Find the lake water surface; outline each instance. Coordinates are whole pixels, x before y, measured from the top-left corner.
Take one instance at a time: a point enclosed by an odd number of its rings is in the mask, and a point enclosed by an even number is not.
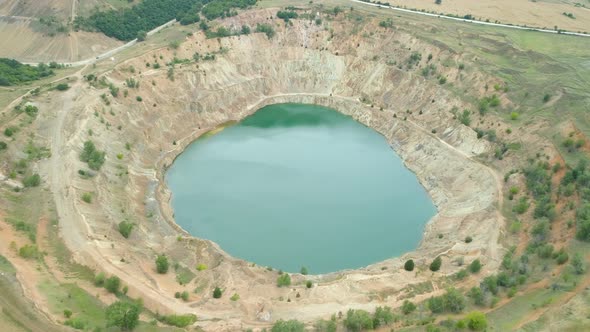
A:
[[[325,107],[301,104],[278,104],[265,107],[239,123],[216,134],[196,140],[176,160],[167,173],[167,183],[172,193],[172,204],[177,224],[195,236],[217,242],[228,254],[262,265],[297,273],[304,265],[312,275],[365,266],[415,249],[421,239],[424,225],[436,212],[435,206],[412,172],[405,168],[400,159],[381,135],[346,116]]]

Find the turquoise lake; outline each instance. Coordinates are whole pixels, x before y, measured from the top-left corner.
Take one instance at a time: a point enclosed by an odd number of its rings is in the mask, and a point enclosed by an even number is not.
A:
[[[177,223],[194,236],[215,241],[230,255],[262,265],[297,273],[304,265],[311,275],[361,267],[414,250],[420,242],[425,224],[437,211],[426,191],[381,135],[346,116],[328,108],[303,104],[278,104],[265,107],[238,123],[216,134],[197,139],[179,156],[167,172],[166,181],[172,193],[172,205]]]

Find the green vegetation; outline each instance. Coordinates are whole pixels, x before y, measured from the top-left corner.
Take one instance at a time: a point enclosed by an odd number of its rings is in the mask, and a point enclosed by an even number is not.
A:
[[[416,305],[408,300],[405,300],[402,305],[401,309],[404,314],[407,315],[415,311],[417,307],[416,306]]]
[[[410,260],[406,261],[404,265],[404,269],[407,271],[412,271],[414,270],[415,264],[413,260],[411,258]]]
[[[281,319],[280,318],[273,326],[271,330],[271,332],[304,332],[305,328],[304,324],[296,320],[291,320],[285,321]]]
[[[140,302],[121,301],[117,301],[106,308],[105,313],[108,327],[118,327],[122,330],[133,330],[138,324],[139,320],[139,316],[142,310],[142,306]]]
[[[18,249],[18,255],[26,259],[36,259],[41,257],[41,254],[38,249],[36,245],[32,244],[27,244]]]
[[[81,197],[83,201],[90,204],[91,202],[92,204],[92,194],[90,193],[83,193]]]
[[[58,83],[60,84],[56,85],[55,89],[57,89],[59,91],[65,91],[69,89],[71,87],[66,83]]]
[[[24,64],[12,59],[0,58],[0,86],[8,86],[22,84],[41,79],[42,78],[54,75],[53,70],[44,64],[40,64],[36,67]]]
[[[121,40],[128,41],[141,36],[141,40],[145,39],[145,33],[175,18],[184,25],[200,21],[199,13],[211,20],[221,17],[233,16],[237,14],[235,8],[246,8],[255,4],[257,0],[144,0],[134,6],[120,10],[98,11],[87,17],[77,17],[75,26],[82,29],[101,32],[108,36]]]
[[[29,176],[27,176],[25,177],[22,182],[25,187],[35,187],[39,186],[41,182],[41,178],[39,174],[33,174]]]
[[[282,11],[284,10],[279,10],[277,13],[277,17],[284,20],[285,22],[289,22],[290,19],[294,19],[298,18],[298,13],[292,10],[288,10]]]
[[[118,226],[118,229],[121,235],[125,238],[129,238],[130,235],[134,226],[134,224],[133,223],[126,220],[124,220],[120,222]]]
[[[111,276],[111,277],[107,279],[104,281],[104,285],[105,289],[111,293],[116,294],[118,294],[121,283],[119,277],[115,276]]]
[[[197,321],[197,316],[193,314],[177,315],[162,315],[156,314],[156,319],[161,322],[165,324],[182,328],[186,327],[193,324]]]
[[[89,168],[97,171],[101,168],[105,161],[105,157],[106,153],[102,151],[97,150],[93,142],[89,140],[84,143],[83,150],[80,155],[80,160],[88,163]]]
[[[235,293],[230,297],[231,302],[232,301],[234,301],[234,302],[239,300],[240,298],[239,294]]]
[[[300,272],[302,275],[306,275],[308,274],[308,270],[304,265],[303,267],[301,267]]]
[[[215,287],[214,291],[213,292],[213,298],[217,299],[221,298],[222,294],[223,294],[222,290],[218,287]]]
[[[277,279],[277,286],[279,287],[283,287],[290,286],[291,284],[291,279],[289,274],[288,273],[284,273],[280,275],[279,276]]]
[[[469,271],[474,274],[479,273],[481,269],[482,266],[480,261],[481,260],[477,259],[473,261],[472,262],[469,266]]]
[[[268,24],[257,24],[256,29],[255,31],[258,32],[265,33],[268,38],[268,39],[272,39],[276,33],[275,32],[274,28],[270,25]]]
[[[161,274],[165,274],[168,272],[169,266],[168,258],[164,255],[158,255],[156,259],[156,267],[157,273]]]
[[[458,313],[462,312],[466,305],[464,296],[460,292],[453,288],[447,290],[447,291],[443,296],[433,297],[428,300],[428,306],[432,313],[440,313],[445,312]]]
[[[486,329],[488,324],[487,325],[487,320],[486,315],[480,312],[475,311],[473,312],[468,313],[464,320],[467,322],[467,326],[470,330],[477,331],[482,331]]]
[[[207,265],[202,263],[201,263],[199,264],[198,264],[196,268],[198,272],[199,271],[203,271],[207,269]]]
[[[440,268],[442,264],[442,260],[440,256],[434,259],[430,265],[429,268],[432,272],[436,272],[436,271],[440,270]]]

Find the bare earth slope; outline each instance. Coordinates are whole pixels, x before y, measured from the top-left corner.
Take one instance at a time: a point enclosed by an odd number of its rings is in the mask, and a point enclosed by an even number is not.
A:
[[[458,54],[424,44],[403,31],[377,29],[377,22],[364,26],[357,36],[350,36],[346,22],[332,22],[333,32],[304,21],[296,21],[292,27],[277,26],[278,34],[271,41],[263,34],[207,40],[200,33],[187,38],[178,50],[159,49],[122,64],[105,78],[123,90],[125,78],[133,77],[141,83],[138,89],[128,88],[129,97],[100,97],[106,90],[96,89],[80,80],[71,89],[48,102],[40,130],[43,136],[50,138],[52,157],[41,166],[45,180],[49,182],[57,207],[62,235],[79,262],[120,277],[130,287],[129,296],[143,298],[146,305],[156,312],[195,312],[208,330],[234,330],[243,324],[256,326],[258,320],[288,318],[311,320],[351,308],[371,309],[380,305],[398,306],[404,297],[403,287],[433,279],[426,265],[436,256],[443,256],[443,269],[434,277],[452,274],[460,268],[452,262],[461,255],[468,261],[479,257],[490,271],[495,270],[502,254],[498,241],[504,222],[497,210],[501,186],[494,171],[474,160],[474,156],[488,151],[487,142],[476,138],[475,133],[455,120],[452,110],[467,107],[433,80],[428,80],[413,70],[400,70],[393,62],[405,63],[413,51],[433,54],[435,61],[457,62],[465,60]],[[360,270],[308,277],[319,284],[306,290],[303,276],[293,275],[294,285],[289,289],[275,287],[276,273],[230,257],[213,243],[188,237],[173,222],[168,191],[161,180],[166,168],[188,143],[201,134],[230,120],[239,120],[265,105],[279,102],[302,102],[330,106],[383,134],[430,193],[440,212],[428,224],[422,244],[416,251],[405,255],[416,260],[419,271],[411,273],[402,271],[402,259],[393,259]],[[207,264],[210,269],[198,273],[196,284],[178,286],[173,273],[156,275],[153,264],[155,254],[166,252],[174,261],[191,269],[199,263]],[[86,168],[78,157],[82,143],[88,139],[94,140],[99,148],[107,151],[107,163],[92,180],[84,180],[77,175],[77,170]],[[452,83],[477,89],[494,82],[473,71],[464,75],[455,67],[440,68]],[[191,59],[195,52],[202,54],[217,52],[217,60],[177,65],[170,76],[166,69],[150,69],[156,61],[161,64],[178,59]],[[256,11],[229,19],[223,23],[229,26],[254,25],[274,15],[274,11]],[[242,299],[237,304],[228,299],[213,300],[208,289],[216,285],[224,289],[226,294],[238,293]],[[115,226],[125,218],[138,224],[129,240],[122,239]],[[190,290],[203,285],[207,291],[194,293],[188,303],[179,302],[171,295],[182,289]],[[95,200],[90,206],[79,199],[84,192],[94,192]],[[380,34],[369,40],[359,37],[370,30]],[[469,245],[462,241],[468,235],[475,237]]]

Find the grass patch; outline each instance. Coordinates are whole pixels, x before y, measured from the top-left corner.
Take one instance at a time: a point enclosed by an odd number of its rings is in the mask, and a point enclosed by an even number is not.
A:
[[[499,331],[504,331],[513,330],[516,325],[529,313],[537,308],[545,306],[551,303],[556,298],[566,293],[547,289],[539,289],[515,298],[507,304],[488,314],[489,321],[492,327]]]
[[[15,275],[16,270],[15,269],[14,267],[4,256],[0,255],[0,271],[4,273],[9,273],[7,274]]]
[[[189,269],[185,267],[181,266],[179,266],[179,267],[175,269],[176,275],[176,281],[181,285],[185,285],[189,283],[193,280],[196,275]]]
[[[45,280],[38,285],[39,290],[46,296],[48,302],[49,310],[55,314],[63,314],[64,310],[71,310],[73,314],[71,318],[73,322],[78,322],[83,325],[85,329],[101,328],[105,326],[105,316],[103,304],[96,298],[74,284],[59,284],[53,281]]]

